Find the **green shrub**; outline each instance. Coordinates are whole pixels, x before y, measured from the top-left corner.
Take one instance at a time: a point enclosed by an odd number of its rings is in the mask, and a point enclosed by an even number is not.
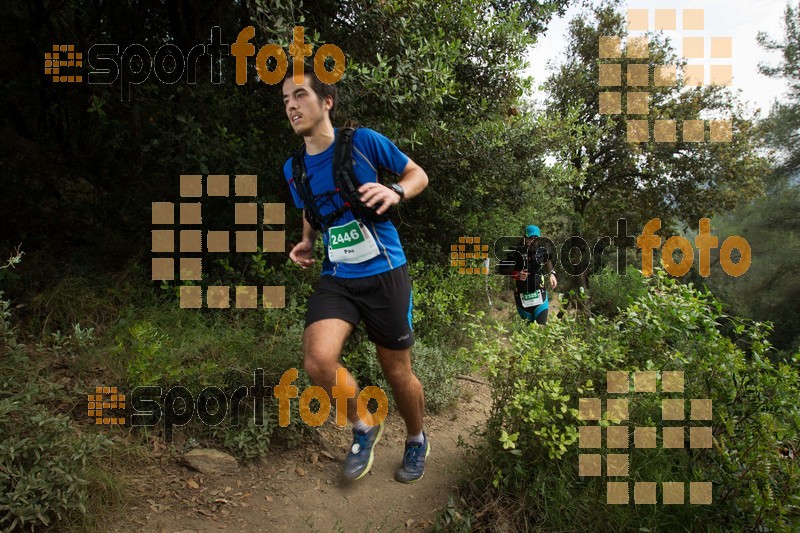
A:
[[[394,402],[389,385],[384,376],[377,356],[374,344],[369,341],[364,326],[359,326],[348,339],[343,350],[342,365],[349,370],[361,388],[371,385],[381,388],[388,396],[390,409],[394,407]]]
[[[263,418],[256,424],[253,399],[249,397],[240,403],[238,423],[233,425],[231,416],[227,416],[225,420],[217,426],[207,428],[202,433],[234,455],[245,460],[268,455],[270,446],[274,441],[289,448],[297,447],[303,437],[311,433],[314,429],[302,420],[299,411],[299,398],[290,399],[290,411],[289,426],[281,427],[278,422],[278,399],[266,397],[263,404]],[[300,394],[311,385],[307,375],[300,369],[298,377],[294,383]],[[277,386],[280,376],[273,377],[265,371],[265,386]],[[229,384],[227,396],[238,386],[249,385],[241,380],[237,385]],[[252,386],[252,375],[246,377]]]
[[[423,387],[425,394],[425,406],[430,412],[437,413],[448,407],[453,407],[460,395],[460,387],[456,378],[457,374],[467,371],[469,366],[464,360],[457,358],[457,351],[436,345],[432,346],[417,342],[412,350],[412,360],[413,368]]]
[[[52,525],[58,521],[86,514],[92,486],[90,482],[104,457],[103,451],[111,445],[111,441],[97,433],[81,434],[66,415],[53,413],[51,405],[57,403],[63,393],[63,387],[41,379],[38,372],[31,372],[32,362],[13,336],[14,329],[9,322],[8,303],[0,294],[0,329],[6,343],[0,366],[0,529],[8,530],[23,529]]]
[[[302,357],[302,322],[281,317],[284,309],[266,310],[248,310],[233,319],[226,315],[166,307],[148,310],[121,321],[114,334],[115,344],[111,349],[112,354],[132,387],[143,385],[158,385],[163,386],[182,385],[195,392],[209,385],[223,386],[231,372],[239,374],[245,379],[257,368],[263,368],[268,377],[279,377],[287,368],[300,366]]]
[[[591,307],[593,312],[609,316],[614,316],[627,307],[629,303],[646,293],[643,274],[636,268],[629,265],[624,274],[620,274],[610,267],[605,267],[599,272],[593,275],[589,281],[590,285]]]
[[[512,527],[552,530],[722,530],[765,529],[785,532],[800,527],[798,511],[800,478],[797,464],[778,453],[777,448],[797,449],[800,420],[800,381],[796,358],[792,365],[772,363],[769,358],[768,328],[722,315],[720,304],[710,295],[659,273],[648,281],[648,291],[630,304],[614,321],[601,317],[585,319],[568,316],[541,329],[517,324],[511,329],[487,333],[477,324],[472,333],[489,371],[493,389],[493,406],[483,443],[475,449],[470,501],[484,510],[474,514],[487,520],[501,512]],[[578,477],[578,456],[578,426],[598,423],[578,421],[578,398],[605,398],[606,371],[679,370],[685,375],[683,399],[710,398],[713,402],[713,421],[704,423],[686,421],[685,426],[712,426],[712,449],[687,449],[638,449],[630,453],[629,481],[712,481],[714,505],[606,505],[606,477]],[[633,426],[661,426],[661,394],[632,393],[621,396],[630,399],[628,421],[599,421],[602,426],[619,424]],[[722,321],[735,321],[735,341],[720,333]],[[587,453],[621,453],[604,447]]]
[[[297,309],[253,310],[241,311],[232,320],[230,316],[176,308],[172,302],[171,307],[157,308],[138,313],[139,317],[126,319],[115,334],[114,356],[124,362],[127,386],[132,389],[138,386],[160,386],[165,391],[174,386],[185,386],[195,398],[207,386],[219,387],[229,399],[237,388],[253,386],[253,372],[258,368],[264,369],[264,386],[275,386],[284,372],[290,368],[302,369],[302,323],[297,321]],[[288,445],[295,445],[307,428],[302,425],[296,412],[291,424],[285,428],[277,426],[277,402],[267,399],[264,405],[264,425],[253,424],[253,401],[249,397],[240,404],[239,425],[231,425],[229,412],[219,426],[207,427],[197,420],[177,429],[184,437],[203,439],[212,445],[219,445],[240,458],[247,459],[267,455],[270,442],[277,440]],[[304,387],[305,373],[301,374],[295,386]]]
[[[25,314],[26,328],[43,336],[56,332],[69,330],[76,324],[99,330],[114,323],[121,311],[134,306],[152,306],[158,302],[150,289],[151,285],[149,266],[145,267],[132,261],[123,271],[114,274],[102,273],[70,263],[66,268],[41,280],[41,287],[35,282],[29,282],[27,287],[23,286],[18,289],[22,302],[26,304]],[[34,264],[28,272],[30,276],[41,276],[50,267]],[[38,253],[37,260],[41,262],[50,261]]]
[[[482,276],[468,275],[459,275],[451,269],[433,268],[420,262],[409,263],[409,271],[413,285],[413,317],[415,338],[424,340],[432,345],[455,347],[465,345],[462,328],[468,316],[474,310],[477,300],[484,297],[482,292],[484,280]]]
[[[245,422],[235,427],[226,421],[216,427],[209,428],[210,435],[223,444],[226,450],[242,459],[249,459],[266,456],[269,452],[269,445],[277,424],[274,417],[264,415],[264,424],[260,425],[255,424],[252,416],[246,417]],[[267,414],[273,414],[272,410]]]

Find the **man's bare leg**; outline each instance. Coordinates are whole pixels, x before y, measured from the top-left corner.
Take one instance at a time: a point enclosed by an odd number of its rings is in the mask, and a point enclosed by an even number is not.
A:
[[[421,383],[411,368],[411,348],[403,350],[392,350],[376,345],[379,362],[387,379],[391,386],[397,407],[406,424],[408,436],[418,435],[422,431],[424,408],[424,393]]]
[[[405,422],[407,430],[407,438],[402,463],[395,473],[395,480],[406,483],[414,483],[424,476],[426,458],[430,452],[430,443],[423,431],[424,393],[422,386],[412,369],[411,364],[410,349],[400,350],[392,350],[377,346],[378,357],[385,375],[391,386],[398,409]]]
[[[346,479],[353,481],[365,476],[370,470],[374,457],[374,448],[381,436],[383,428],[382,423],[376,427],[370,427],[374,422],[373,418],[368,412],[365,420],[359,420],[357,405],[359,390],[351,374],[346,371],[346,384],[337,383],[337,369],[343,368],[339,361],[345,342],[354,327],[349,323],[340,319],[325,319],[311,324],[306,328],[303,341],[304,347],[304,368],[314,383],[324,388],[333,401],[333,388],[347,386],[354,394],[347,399],[347,417],[353,424],[353,443],[343,464],[343,474]]]
[[[337,370],[344,367],[339,363],[345,341],[354,329],[353,325],[341,319],[325,319],[310,324],[305,330],[303,338],[304,358],[304,368],[313,383],[323,388],[328,394],[335,407],[335,401],[332,395],[332,390],[336,383]],[[347,400],[347,417],[349,421],[355,423],[358,419],[356,399],[360,390],[351,374],[347,371],[347,378],[346,387],[354,387],[355,395]],[[337,384],[341,386],[346,384]]]

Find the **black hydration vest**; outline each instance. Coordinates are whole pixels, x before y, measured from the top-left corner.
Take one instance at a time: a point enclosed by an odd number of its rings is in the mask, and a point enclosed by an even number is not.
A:
[[[525,281],[516,280],[515,284],[518,292],[529,292],[544,288],[544,266],[550,258],[546,248],[538,246],[534,249],[523,246],[516,246],[506,254],[506,258],[497,264],[495,268],[497,274],[509,276],[515,271],[527,269],[529,273],[528,279]]]
[[[305,216],[312,228],[317,231],[326,231],[344,212],[351,211],[356,218],[365,221],[381,222],[389,220],[391,209],[381,215],[375,214],[380,204],[368,208],[361,200],[358,190],[361,184],[356,177],[353,162],[352,152],[355,129],[348,127],[339,129],[334,148],[333,173],[334,189],[316,196],[311,189],[304,162],[305,145],[301,146],[292,156],[292,180],[301,199],[305,206]],[[330,213],[323,216],[320,212],[317,201],[320,197],[326,197],[330,200],[337,192],[342,197],[343,205]],[[378,168],[378,181],[380,184],[384,169]]]

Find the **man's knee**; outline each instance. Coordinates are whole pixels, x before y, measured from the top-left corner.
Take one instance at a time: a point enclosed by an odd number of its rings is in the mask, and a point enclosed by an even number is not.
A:
[[[303,365],[306,372],[314,383],[331,383],[335,377],[335,373],[338,367],[338,363],[345,340],[352,330],[352,324],[335,319],[316,322],[306,328],[303,338]]]
[[[303,358],[303,368],[313,383],[326,382],[330,380],[330,376],[334,376],[337,368],[337,364],[336,360],[330,361],[329,358],[321,357],[319,353],[307,350]]]
[[[312,342],[304,342],[303,367],[309,377],[315,384],[326,383],[333,380],[338,364],[339,355],[332,352],[330,346],[326,346],[322,343],[310,341]]]
[[[385,350],[388,352],[380,355],[382,369],[387,380],[394,386],[415,381],[416,377],[412,369],[410,362],[410,350],[396,351]]]
[[[411,368],[401,367],[384,369],[384,373],[386,378],[392,386],[395,386],[403,384],[407,384],[415,381],[416,377]]]

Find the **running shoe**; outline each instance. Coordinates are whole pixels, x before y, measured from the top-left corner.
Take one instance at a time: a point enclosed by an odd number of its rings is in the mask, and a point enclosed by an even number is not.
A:
[[[430,451],[430,445],[426,435],[423,431],[423,436],[424,440],[422,444],[415,442],[406,442],[405,450],[403,460],[401,465],[395,473],[395,480],[405,483],[414,483],[423,477],[425,468],[425,463]]]
[[[366,432],[360,432],[353,429],[354,438],[353,443],[344,462],[344,466],[343,473],[345,478],[351,481],[359,479],[368,473],[372,465],[374,456],[374,447],[380,439],[383,431],[383,422],[381,424],[372,428]]]

